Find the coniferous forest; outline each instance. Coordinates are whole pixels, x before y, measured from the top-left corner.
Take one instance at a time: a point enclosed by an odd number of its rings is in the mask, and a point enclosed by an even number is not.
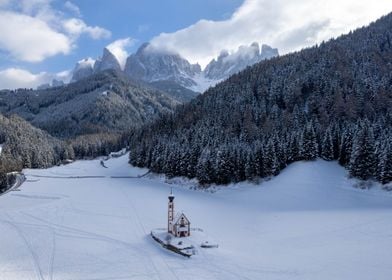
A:
[[[81,158],[91,158],[108,154],[113,151],[117,151],[126,146],[129,130],[140,125],[145,121],[158,117],[162,112],[171,111],[178,102],[162,92],[129,79],[117,72],[111,70],[107,70],[65,86],[38,90],[21,89],[0,91],[0,144],[3,145],[0,160],[0,189],[6,186],[6,172],[19,171],[23,168],[47,168],[61,163],[65,160],[71,160]]]
[[[117,134],[108,134],[102,133],[83,135],[67,140],[63,140],[53,137],[47,132],[33,126],[22,118],[18,116],[13,115],[8,118],[0,114],[0,143],[2,143],[0,162],[0,192],[9,185],[9,178],[6,174],[10,172],[22,170],[24,168],[46,168],[60,164],[67,160],[72,160],[78,158],[91,158],[109,154],[109,152],[119,150],[124,144],[124,140],[122,136]]]
[[[215,183],[220,184],[276,175],[289,164],[296,161],[320,158],[337,161],[348,169],[351,175],[364,180],[373,179],[385,183],[392,182],[392,15],[390,14],[371,24],[348,34],[314,47],[259,63],[231,77],[175,111],[133,132],[130,138],[130,163],[140,167],[147,167],[156,172],[174,176],[184,176],[198,179],[201,184]]]

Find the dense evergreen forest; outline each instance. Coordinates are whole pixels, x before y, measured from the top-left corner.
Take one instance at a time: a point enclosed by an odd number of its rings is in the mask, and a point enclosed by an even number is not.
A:
[[[6,185],[6,172],[19,171],[23,168],[46,168],[60,163],[66,160],[78,158],[91,158],[108,154],[112,151],[116,151],[126,146],[129,131],[142,124],[172,110],[179,102],[170,95],[139,82],[134,81],[115,71],[107,70],[68,85],[48,89],[34,90],[25,89],[0,91],[0,112],[6,116],[0,115],[0,145],[4,144],[0,159],[0,190],[2,185]]]
[[[46,131],[53,136],[64,139],[68,139],[83,135],[101,133],[114,133],[121,134],[154,118],[164,113],[171,112],[179,102],[168,94],[127,78],[122,74],[113,70],[107,70],[64,86],[39,90],[33,90],[21,89],[12,91],[8,90],[0,91],[0,113],[7,116],[16,114],[28,121],[33,125]]]
[[[371,24],[348,34],[314,47],[259,63],[231,77],[187,104],[180,107],[174,112],[133,132],[130,138],[130,163],[140,167],[149,167],[152,171],[174,176],[185,176],[198,179],[201,184],[215,183],[220,184],[276,175],[290,163],[302,160],[313,160],[320,157],[326,160],[336,160],[348,169],[351,175],[364,180],[374,179],[386,184],[392,180],[392,13]]]
[[[25,168],[45,168],[62,163],[66,160],[72,160],[76,158],[91,158],[102,155],[106,155],[112,151],[117,151],[125,145],[125,137],[121,135],[104,133],[85,135],[74,138],[70,140],[60,140],[50,135],[46,132],[33,126],[19,116],[13,115],[9,118],[5,117],[0,114],[0,142],[2,149],[0,159],[0,191],[8,185],[6,173],[15,171],[19,171]]]

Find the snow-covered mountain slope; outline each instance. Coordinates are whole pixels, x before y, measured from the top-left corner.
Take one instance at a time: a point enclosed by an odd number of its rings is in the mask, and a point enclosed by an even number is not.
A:
[[[292,164],[277,177],[259,185],[242,184],[220,189],[214,193],[191,190],[177,185],[168,185],[158,179],[138,178],[118,179],[109,177],[123,175],[134,176],[147,171],[127,166],[128,156],[104,162],[108,168],[102,168],[99,160],[79,161],[69,165],[43,170],[25,170],[27,181],[21,188],[21,192],[11,192],[0,197],[0,279],[237,279],[390,279],[391,269],[389,258],[392,244],[392,196],[388,193],[376,190],[365,191],[352,188],[352,181],[346,178],[346,171],[333,162],[318,161]],[[191,226],[202,228],[220,244],[219,249],[199,249],[199,254],[188,259],[165,250],[152,240],[149,234],[151,229],[166,226],[167,198],[171,186],[174,190],[176,211],[183,210],[191,222]],[[88,176],[105,176],[94,178],[65,179],[66,176]],[[33,175],[49,176],[53,178],[37,177]]]
[[[61,88],[54,88],[38,91],[20,90],[17,95],[9,91],[0,91],[0,100],[4,100],[0,106],[0,113],[7,115],[17,114],[35,126],[47,131],[56,137],[67,138],[82,135],[101,132],[122,133],[153,119],[164,113],[171,112],[179,102],[170,95],[157,90],[151,87],[147,87],[129,79],[120,72],[111,70],[107,70],[95,74],[91,76]]]
[[[128,57],[124,70],[126,74],[133,78],[142,80],[147,82],[166,81],[173,81],[184,87],[189,88],[196,85],[193,77],[202,71],[198,64],[191,64],[179,55],[174,53],[169,53],[152,47],[149,43],[145,43],[140,47],[136,53]]]

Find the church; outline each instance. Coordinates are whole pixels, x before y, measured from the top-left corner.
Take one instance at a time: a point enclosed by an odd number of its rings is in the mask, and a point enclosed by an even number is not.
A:
[[[168,197],[169,200],[168,205],[168,233],[170,233],[176,237],[186,237],[190,236],[190,222],[189,220],[184,213],[177,213],[175,216],[174,207],[174,197],[172,190],[170,194]]]

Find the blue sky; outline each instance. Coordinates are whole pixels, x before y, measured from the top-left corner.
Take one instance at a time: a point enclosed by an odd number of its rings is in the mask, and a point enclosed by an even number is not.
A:
[[[332,38],[369,23],[392,11],[392,0],[386,0],[255,0],[93,0],[0,0],[0,88],[33,87],[56,78],[67,80],[76,62],[87,57],[98,58],[105,46],[111,46],[117,57],[123,61],[144,42],[149,41],[157,48],[178,53],[193,63],[197,62],[204,66],[224,49],[230,52],[237,50],[240,45],[249,45],[256,42],[278,48],[281,54],[301,49]]]
[[[115,0],[111,1],[105,0],[83,0],[67,1],[54,0],[49,2],[52,9],[66,14],[70,17],[79,17],[88,25],[101,27],[111,32],[111,36],[106,38],[94,39],[84,35],[80,36],[71,52],[48,57],[43,61],[29,63],[11,56],[7,55],[7,51],[0,51],[0,70],[12,67],[25,68],[32,72],[59,72],[74,67],[75,62],[86,57],[96,57],[100,56],[104,47],[117,39],[130,37],[134,40],[133,45],[126,49],[133,53],[140,44],[149,40],[163,32],[171,33],[188,26],[201,19],[222,20],[230,16],[241,4],[243,0],[167,0],[163,1],[151,0]],[[72,12],[65,5],[66,1],[72,4],[80,10],[80,16]],[[16,3],[10,3],[7,9],[12,10],[18,10]]]
[[[89,25],[96,26],[100,26],[110,31],[112,34],[110,38],[99,40],[93,40],[83,35],[78,41],[77,47],[70,55],[54,57],[41,64],[35,65],[30,69],[37,71],[53,71],[58,72],[74,66],[75,62],[81,59],[89,56],[94,58],[100,56],[104,47],[113,41],[119,39],[129,37],[135,40],[134,44],[127,49],[131,52],[136,51],[137,47],[163,32],[171,33],[188,26],[196,22],[201,19],[220,20],[227,18],[241,5],[242,0],[166,0],[162,1],[152,0],[114,0],[110,1],[104,0],[81,0],[72,2],[79,7],[82,17]],[[61,9],[64,1],[56,1],[54,5]]]

